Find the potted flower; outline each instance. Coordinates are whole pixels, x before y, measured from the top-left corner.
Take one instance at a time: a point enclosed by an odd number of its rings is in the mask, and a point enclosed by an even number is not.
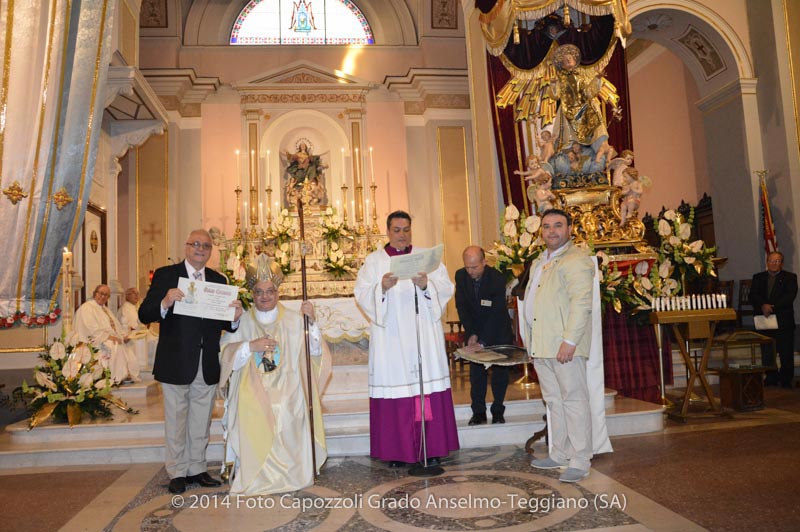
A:
[[[351,261],[346,260],[344,253],[336,242],[330,244],[329,254],[324,259],[324,270],[339,279],[347,275],[356,273],[356,271],[353,267]]]

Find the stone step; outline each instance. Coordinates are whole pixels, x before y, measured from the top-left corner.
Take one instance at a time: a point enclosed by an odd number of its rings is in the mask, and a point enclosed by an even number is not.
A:
[[[23,467],[89,464],[106,464],[162,462],[164,457],[163,421],[136,421],[136,416],[125,416],[130,418],[120,423],[120,415],[112,422],[90,422],[71,428],[64,425],[46,425],[29,432],[25,421],[11,426],[0,437],[0,469]],[[469,448],[505,444],[524,444],[529,437],[544,426],[540,400],[508,402],[505,424],[468,426],[469,406],[460,407],[457,416],[459,439],[463,448]],[[615,396],[613,392],[606,395],[612,399],[606,413],[609,435],[614,436],[659,431],[663,426],[662,408],[655,404]],[[367,455],[369,451],[369,437],[368,414],[362,413],[357,424],[337,423],[336,417],[349,415],[342,412],[324,415],[329,456]],[[222,461],[223,447],[220,419],[213,419],[208,455],[210,461]]]

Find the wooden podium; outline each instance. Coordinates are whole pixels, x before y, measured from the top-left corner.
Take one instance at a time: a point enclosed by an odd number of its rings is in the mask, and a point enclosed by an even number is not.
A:
[[[691,397],[696,379],[702,386],[712,413],[723,414],[719,404],[715,400],[706,376],[708,372],[708,361],[714,337],[714,332],[718,321],[736,320],[736,312],[729,308],[717,308],[715,309],[683,310],[651,312],[650,322],[655,326],[660,360],[662,353],[662,346],[661,325],[671,325],[688,372],[687,385],[682,404],[679,413],[675,410],[668,412],[668,416],[686,422]],[[699,366],[695,366],[691,358],[687,344],[687,340],[705,340]],[[664,393],[663,374],[662,369],[662,400],[665,399]]]

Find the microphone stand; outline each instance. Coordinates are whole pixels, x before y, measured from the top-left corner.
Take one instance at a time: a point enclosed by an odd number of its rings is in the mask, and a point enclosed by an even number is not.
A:
[[[422,463],[415,464],[408,471],[409,475],[419,477],[431,477],[438,476],[444,473],[444,469],[439,466],[429,465],[427,457],[426,425],[425,420],[425,410],[422,357],[420,335],[420,317],[418,297],[418,287],[414,285],[415,312],[416,314],[416,335],[418,362],[419,384],[420,419],[421,429],[420,433],[421,441],[421,448],[423,452],[423,459]]]

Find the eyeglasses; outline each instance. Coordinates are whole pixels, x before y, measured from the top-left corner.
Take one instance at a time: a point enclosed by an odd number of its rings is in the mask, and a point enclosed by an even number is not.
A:
[[[268,289],[264,290],[258,289],[253,291],[253,295],[256,297],[267,296],[273,296],[278,293],[277,289],[271,288],[273,289]]]
[[[202,243],[198,241],[193,241],[195,242],[187,242],[186,245],[189,246],[193,247],[195,249],[201,249],[205,251],[211,250],[213,246],[209,243]]]

